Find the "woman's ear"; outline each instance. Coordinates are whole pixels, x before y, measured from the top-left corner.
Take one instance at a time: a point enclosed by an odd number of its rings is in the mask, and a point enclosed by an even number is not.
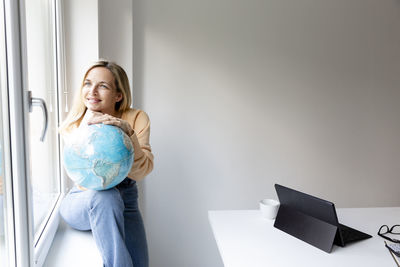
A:
[[[116,103],[121,101],[123,98],[123,96],[121,92],[118,92],[116,98]]]

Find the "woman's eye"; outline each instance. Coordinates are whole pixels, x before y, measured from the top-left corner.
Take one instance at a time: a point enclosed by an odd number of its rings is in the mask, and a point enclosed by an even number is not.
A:
[[[91,83],[89,82],[85,82],[84,85],[86,87],[91,85]]]
[[[103,84],[99,85],[103,88],[108,89],[107,85]]]

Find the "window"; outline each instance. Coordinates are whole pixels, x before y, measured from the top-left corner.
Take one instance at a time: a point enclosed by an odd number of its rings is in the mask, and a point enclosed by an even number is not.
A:
[[[61,31],[60,6],[61,0],[31,0],[27,1],[1,0],[0,15],[0,101],[1,105],[0,114],[0,257],[0,266],[41,266],[44,260],[58,225],[57,209],[62,196],[60,157],[60,139],[57,131],[60,119],[59,103],[63,74],[60,70],[63,63],[62,58]]]
[[[4,128],[3,123],[2,109],[0,109],[0,173],[0,266],[8,266],[8,256],[6,252],[9,251],[8,247],[6,235],[8,231],[6,231],[6,223],[5,216],[7,213],[5,198],[5,159],[4,136],[3,132]],[[5,73],[5,51],[4,28],[4,24],[0,24],[0,91],[1,93],[6,86]],[[0,23],[3,23],[4,21],[2,17],[2,4],[0,7]],[[2,94],[0,93],[0,103],[2,103]],[[0,105],[3,106],[3,104]]]
[[[9,175],[10,169],[8,168],[10,159],[9,148],[9,137],[8,124],[7,103],[3,100],[7,99],[6,58],[5,37],[4,10],[3,2],[0,3],[0,266],[15,266],[15,256],[13,234],[13,226],[14,224],[12,211],[13,212],[11,199],[12,199],[11,191],[5,189],[10,187],[10,182]]]
[[[28,134],[30,138],[30,151],[31,183],[33,202],[33,212],[35,239],[36,243],[56,202],[61,192],[60,184],[58,140],[57,128],[58,122],[58,102],[56,61],[55,36],[55,22],[54,1],[50,0],[30,0],[25,2],[26,27],[27,74],[29,91],[31,91],[33,97],[42,99],[46,103],[47,113],[47,129],[45,133],[44,140],[40,141],[44,132],[45,123],[43,117],[43,110],[34,106],[29,114],[30,125]]]

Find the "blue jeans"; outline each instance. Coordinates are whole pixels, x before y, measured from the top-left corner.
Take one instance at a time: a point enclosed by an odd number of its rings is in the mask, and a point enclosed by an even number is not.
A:
[[[138,197],[136,182],[127,178],[117,186],[110,189],[101,191],[89,190],[83,191],[75,187],[70,191],[63,201],[60,208],[60,213],[64,220],[72,227],[78,230],[91,230],[97,246],[102,256],[104,267],[148,267],[148,254],[146,236],[143,221],[139,210],[137,201]]]

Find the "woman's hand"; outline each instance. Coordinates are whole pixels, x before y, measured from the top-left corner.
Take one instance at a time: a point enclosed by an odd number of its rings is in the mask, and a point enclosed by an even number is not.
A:
[[[108,125],[112,125],[118,127],[123,131],[129,136],[133,135],[134,131],[128,122],[119,118],[106,114],[100,112],[90,111],[86,111],[91,113],[89,117],[88,115],[87,121],[87,125],[102,123]]]

